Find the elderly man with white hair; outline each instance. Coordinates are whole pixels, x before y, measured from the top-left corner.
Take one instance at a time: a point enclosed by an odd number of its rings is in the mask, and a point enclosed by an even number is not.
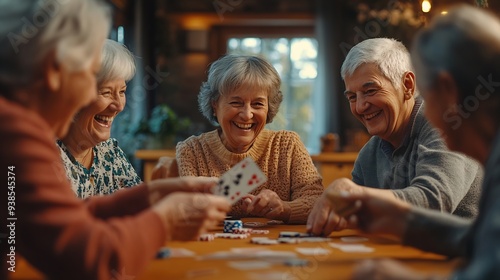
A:
[[[343,190],[355,193],[364,192],[371,193],[405,201],[413,205],[455,214],[462,217],[473,218],[477,215],[479,198],[483,172],[479,164],[470,158],[448,149],[438,130],[432,127],[424,115],[424,103],[416,91],[416,77],[413,70],[409,53],[403,44],[393,39],[383,38],[367,39],[353,47],[348,54],[342,66],[341,73],[346,89],[344,94],[350,105],[351,112],[366,128],[373,137],[368,142],[360,151],[352,172],[352,180],[344,178],[332,182],[328,190]],[[328,235],[334,230],[340,230],[349,225],[346,221],[338,216],[323,194],[316,203],[309,217],[307,226],[309,231],[315,234]]]

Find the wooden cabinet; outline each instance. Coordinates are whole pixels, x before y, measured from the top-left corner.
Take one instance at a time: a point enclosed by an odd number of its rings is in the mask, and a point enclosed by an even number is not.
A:
[[[326,188],[333,180],[343,177],[351,178],[351,172],[358,153],[320,153],[322,154],[312,155],[311,157],[319,172],[323,178],[323,184]],[[143,161],[143,180],[146,182],[150,181],[152,171],[157,163],[159,158],[163,156],[175,157],[175,150],[136,150],[135,157]]]
[[[355,152],[348,153],[323,153],[311,156],[311,157],[319,172],[323,178],[323,184],[326,188],[333,180],[343,177],[352,178],[351,173],[356,159],[358,154]]]

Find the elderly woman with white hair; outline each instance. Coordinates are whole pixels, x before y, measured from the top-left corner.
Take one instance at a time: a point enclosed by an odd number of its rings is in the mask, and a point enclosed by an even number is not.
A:
[[[432,127],[424,115],[425,103],[416,95],[416,77],[413,71],[409,52],[401,42],[386,38],[375,38],[363,41],[350,50],[341,68],[341,73],[346,89],[344,94],[350,105],[351,112],[366,128],[368,132],[373,136],[360,151],[354,165],[352,173],[352,180],[344,178],[332,182],[328,189],[373,193],[408,202],[414,205],[449,213],[468,218],[474,218],[478,212],[478,203],[483,172],[479,164],[471,158],[449,150],[441,136],[439,131]],[[345,220],[339,217],[323,195],[317,202],[308,220],[308,229],[311,233],[328,235],[334,230],[338,230],[348,226]]]
[[[109,30],[111,17],[108,6],[99,0],[18,0],[14,1],[0,0],[0,138],[3,142],[0,146],[0,181],[4,183],[0,196],[4,210],[0,211],[0,220],[9,222],[9,236],[15,237],[15,243],[2,240],[0,248],[1,262],[0,279],[7,279],[7,275],[16,269],[16,258],[21,255],[49,279],[111,279],[121,272],[136,277],[156,255],[158,250],[170,240],[193,240],[224,219],[230,206],[226,199],[203,193],[215,185],[216,180],[209,178],[180,178],[160,180],[121,190],[106,196],[96,196],[83,200],[76,198],[65,173],[55,140],[64,138],[75,114],[97,98],[96,75],[100,70],[102,46]],[[109,119],[107,113],[99,121]]]
[[[60,149],[67,176],[72,183],[73,190],[78,197],[84,199],[90,196],[110,194],[121,188],[134,186],[139,184],[141,180],[119,146],[117,140],[109,137],[114,118],[125,108],[127,82],[132,78],[135,72],[135,66],[134,57],[126,47],[115,41],[107,39],[104,44],[101,59],[101,67],[97,75],[97,99],[83,109],[76,115],[67,135],[57,142]]]

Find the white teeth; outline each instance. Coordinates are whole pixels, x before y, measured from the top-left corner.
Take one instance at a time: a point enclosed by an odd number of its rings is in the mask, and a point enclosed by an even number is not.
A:
[[[253,124],[247,124],[235,123],[236,126],[242,129],[249,129],[251,128]]]
[[[97,115],[96,114],[95,119],[98,120],[111,123],[113,121],[114,117],[107,116]]]
[[[370,119],[378,115],[380,112],[375,112],[377,113],[367,114],[369,115],[364,115],[364,118],[369,120]]]

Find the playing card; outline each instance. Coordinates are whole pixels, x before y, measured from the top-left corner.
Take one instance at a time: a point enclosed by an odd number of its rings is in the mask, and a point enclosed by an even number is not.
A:
[[[290,231],[281,231],[279,235],[280,238],[284,237],[284,238],[288,237],[293,238],[299,238],[312,237],[313,235],[309,233],[292,232]]]
[[[189,278],[195,278],[212,275],[218,274],[220,272],[216,269],[212,268],[202,268],[198,269],[194,269],[187,271],[186,275],[188,279]]]
[[[253,280],[260,280],[264,279],[269,280],[281,280],[285,279],[292,280],[299,280],[299,278],[290,272],[270,271],[267,271],[263,272],[258,272],[248,273],[247,275],[248,279]]]
[[[354,247],[346,246],[348,247],[343,247],[339,248],[341,251],[349,253],[370,253],[374,251],[374,248],[369,247],[365,246],[358,247]]]
[[[341,241],[349,243],[363,242],[368,241],[368,238],[359,236],[347,236],[343,237],[340,237]]]
[[[329,243],[329,245],[334,248],[336,248],[344,252],[353,253],[370,253],[374,251],[374,248],[366,246],[363,244],[345,244],[333,243]]]
[[[311,256],[318,255],[326,255],[330,254],[330,251],[326,249],[319,247],[312,248],[306,247],[298,247],[300,248],[295,248],[295,250],[304,255],[313,255]]]
[[[183,248],[176,248],[162,247],[158,252],[156,257],[160,259],[167,258],[186,257],[191,257],[196,255],[196,253],[190,250]]]
[[[212,192],[216,195],[222,196],[229,200],[233,204],[234,204],[245,195],[266,182],[267,178],[253,160],[249,157],[238,163],[221,176],[217,185]]]
[[[233,268],[241,270],[249,270],[260,269],[269,268],[271,265],[271,263],[264,261],[230,261],[232,262],[228,262],[228,265]]]
[[[240,248],[231,248],[230,251],[235,253],[248,254],[252,254],[266,250],[261,247],[244,247]]]

